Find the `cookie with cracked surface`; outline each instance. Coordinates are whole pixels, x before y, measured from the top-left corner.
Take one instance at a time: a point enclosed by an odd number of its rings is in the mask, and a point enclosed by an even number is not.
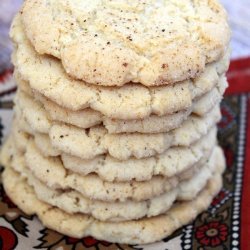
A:
[[[142,133],[156,133],[167,132],[180,126],[188,117],[193,109],[202,116],[206,114],[211,108],[211,102],[212,104],[221,99],[219,93],[215,90],[214,102],[212,102],[204,95],[194,103],[192,108],[169,115],[161,116],[152,115],[147,118],[139,120],[125,120],[111,119],[102,115],[98,112],[88,108],[78,111],[74,111],[63,108],[36,92],[32,92],[27,83],[19,78],[17,78],[19,89],[16,100],[16,102],[20,107],[23,103],[18,103],[18,99],[22,99],[26,104],[22,105],[28,107],[34,106],[36,110],[36,115],[38,110],[43,106],[48,115],[43,117],[44,120],[48,119],[52,121],[57,121],[83,128],[88,128],[102,123],[109,133],[137,132]],[[34,110],[30,108],[27,112],[29,118]],[[37,125],[38,132],[43,132]],[[46,112],[40,112],[41,117]],[[201,102],[203,97],[206,101]],[[201,105],[200,109],[197,105]]]
[[[30,96],[35,97],[35,101],[42,103],[49,116],[51,120],[53,120],[73,125],[82,128],[89,128],[93,126],[98,125],[102,123],[109,132],[110,133],[137,132],[144,133],[152,133],[167,132],[175,128],[179,127],[182,122],[187,119],[191,112],[191,108],[186,110],[175,112],[177,113],[162,116],[152,115],[144,119],[130,120],[111,119],[103,115],[99,112],[92,109],[88,108],[81,110],[75,111],[62,107],[35,91],[30,88],[27,81],[23,81],[16,73],[16,81],[20,90]]]
[[[44,157],[37,148],[32,140],[30,139],[25,156],[27,166],[37,178],[46,183],[46,185],[52,188],[65,189],[71,188],[80,192],[86,197],[93,199],[104,200],[117,200],[124,201],[130,199],[137,201],[141,200],[145,200],[164,193],[178,183],[178,179],[175,178],[177,173],[179,173],[199,162],[203,158],[207,151],[213,152],[212,151],[216,144],[216,135],[215,131],[211,131],[201,144],[196,144],[190,149],[187,148],[186,157],[183,155],[179,155],[182,151],[178,152],[178,147],[174,152],[174,157],[173,161],[169,161],[168,154],[164,154],[157,158],[147,158],[143,161],[149,161],[152,165],[145,165],[152,168],[151,172],[154,176],[148,181],[134,181],[134,180],[127,182],[110,182],[104,181],[95,174],[83,175],[66,170],[60,159],[57,157]],[[130,161],[132,166],[136,167],[136,162]],[[166,178],[167,175],[173,176],[173,178]],[[127,164],[124,165],[124,171],[126,171]]]
[[[12,122],[11,134],[12,134],[13,139],[18,150],[22,152],[25,152],[26,150],[30,135],[31,134],[27,133],[27,130],[23,129],[22,123],[24,122],[19,120],[18,119],[14,114],[15,117]],[[21,127],[20,125],[21,122]],[[17,122],[18,120],[19,122]],[[28,127],[28,124],[27,125]]]
[[[73,77],[95,85],[114,86],[121,86],[129,82],[135,83],[139,82],[146,86],[165,85],[197,77],[204,69],[206,64],[217,60],[224,54],[230,38],[230,32],[225,11],[217,0],[207,1],[193,1],[189,0],[181,1],[139,1],[135,2],[130,0],[119,1],[115,0],[110,1],[90,0],[84,2],[72,1],[56,1],[50,0],[46,2],[42,0],[34,1],[28,0],[23,4],[21,19],[24,25],[26,34],[38,53],[52,55],[60,59],[67,73]],[[47,23],[51,25],[43,25]]]
[[[80,110],[88,107],[100,112],[104,115],[110,118],[115,119],[129,120],[146,118],[153,114],[160,116],[171,114],[181,110],[185,110],[190,108],[195,98],[202,93],[207,92],[205,87],[202,92],[197,89],[202,89],[199,84],[195,84],[190,80],[171,85],[154,87],[149,88],[139,84],[127,84],[121,87],[111,87],[95,86],[72,79],[67,75],[59,62],[51,57],[38,55],[31,46],[22,32],[20,25],[13,25],[12,35],[17,48],[13,58],[13,62],[16,68],[16,70],[23,80],[28,81],[31,88],[44,95],[61,106],[73,110]],[[208,81],[210,86],[212,81],[214,85],[219,81],[219,76],[217,70],[214,75],[214,80]],[[204,77],[201,76],[197,81],[203,81]],[[221,69],[214,64],[213,69]]]
[[[188,176],[191,178],[184,178],[180,177],[180,181],[178,186],[159,196],[154,197],[145,201],[140,201],[110,202],[91,200],[85,197],[78,192],[73,190],[69,190],[63,191],[50,189],[42,182],[32,175],[31,171],[25,166],[25,163],[19,152],[15,153],[9,164],[12,168],[28,180],[29,185],[33,187],[37,197],[41,200],[49,204],[57,207],[70,214],[79,213],[88,214],[101,221],[124,221],[160,215],[170,209],[175,201],[180,200],[193,200],[199,192],[203,189],[207,182],[213,175],[215,171],[215,160],[218,165],[218,169],[222,172],[224,169],[224,160],[222,152],[219,147],[216,147],[212,154],[210,159],[202,166],[195,167],[189,170]]]
[[[217,104],[220,103],[223,97],[223,95],[228,85],[227,79],[224,77],[222,77],[219,85],[215,88],[214,88],[210,91],[197,100],[193,108],[192,112],[198,115],[202,115],[210,110]]]
[[[150,179],[152,175],[156,175],[160,172],[154,172],[154,165],[157,165],[153,157],[142,159],[136,159],[135,157],[129,158],[125,161],[118,160],[108,154],[102,155],[90,160],[87,160],[64,153],[52,145],[49,139],[48,135],[39,133],[32,132],[31,134],[19,127],[14,120],[13,132],[12,133],[17,147],[24,151],[27,143],[27,139],[30,135],[34,135],[34,142],[44,156],[61,156],[64,166],[68,169],[81,174],[86,175],[90,173],[97,173],[103,179],[109,181],[117,180],[118,181],[127,181],[132,179],[141,180]],[[164,165],[164,159],[168,159],[169,165],[174,165],[179,155],[186,158],[178,168],[180,171],[188,167],[191,163],[187,159],[196,162],[197,158],[190,157],[193,148],[201,147],[205,149],[204,155],[208,154],[205,158],[209,156],[210,150],[206,149],[203,144],[207,143],[205,135],[209,132],[209,127],[214,126],[214,122],[209,115],[205,121],[195,117],[187,122],[185,122],[186,129],[176,129],[176,134],[172,136],[175,143],[175,147],[165,148],[164,153],[155,157],[161,161],[157,163]],[[215,109],[211,114],[216,116],[213,117],[216,119],[220,117],[220,111]],[[169,170],[161,172],[163,174],[169,176],[174,173]],[[135,146],[133,151],[130,148],[130,152],[139,152],[140,148]],[[188,129],[193,129],[194,133],[190,134]],[[24,142],[19,140],[23,138],[27,138]],[[179,145],[183,145],[188,148],[182,147],[178,148]],[[22,118],[18,118],[19,121],[22,121]],[[125,155],[122,150],[121,155]],[[125,137],[125,143],[127,140],[125,135]],[[171,137],[171,132],[168,137]],[[214,143],[212,138],[211,143]],[[211,131],[210,134],[215,133]],[[129,152],[129,148],[128,148],[127,153]],[[197,141],[194,145],[193,143]]]
[[[27,214],[31,215],[35,213],[44,225],[63,234],[74,237],[79,238],[90,235],[98,239],[112,242],[132,244],[142,244],[154,242],[162,239],[171,234],[177,229],[186,224],[191,222],[197,215],[208,208],[213,198],[219,191],[222,186],[222,179],[220,174],[216,173],[214,177],[210,179],[206,186],[197,196],[194,200],[190,201],[178,202],[169,210],[165,214],[149,218],[145,218],[138,220],[123,222],[103,222],[96,220],[90,216],[79,214],[72,215],[46,203],[38,200],[32,188],[28,185],[27,181],[11,168],[7,167],[3,174],[3,183],[6,193],[19,208]]]
[[[205,162],[211,155],[213,145],[215,144],[215,137],[208,142],[210,142],[209,147],[206,146],[207,140],[201,140],[188,148],[182,147],[181,148],[175,147],[169,149],[158,158],[153,157],[142,159],[131,158],[125,161],[121,161],[107,155],[98,156],[91,160],[86,160],[63,153],[54,148],[50,143],[47,136],[43,134],[34,134],[34,140],[35,144],[43,156],[47,157],[50,156],[60,156],[64,166],[67,169],[82,175],[87,175],[91,173],[96,173],[102,179],[109,182],[116,181],[129,181],[133,180],[140,181],[150,180],[152,176],[160,174],[169,178],[190,168],[194,164],[199,164]],[[15,132],[20,128],[14,126],[12,134],[13,138],[18,149],[22,148],[23,152],[27,150],[23,148],[23,143],[19,141],[19,137],[20,133]],[[200,153],[199,147],[205,151]],[[27,133],[23,132],[24,136],[28,137]],[[163,170],[159,169],[162,164]]]
[[[163,154],[170,148],[179,146],[188,147],[207,134],[215,125],[220,119],[220,112],[218,106],[216,109],[208,113],[208,116],[201,118],[192,117],[187,119],[180,128],[175,129],[167,133],[151,134],[129,133],[121,134],[108,134],[103,127],[95,127],[85,131],[77,128],[59,124],[51,127],[48,140],[49,140],[52,146],[62,152],[84,159],[92,159],[100,155],[107,154],[119,160],[127,160],[133,157],[137,159],[146,158]]]
[[[31,89],[26,82],[17,77],[16,79],[20,90],[32,98],[33,105],[37,106],[36,102],[41,102],[48,114],[49,120],[53,120],[69,124],[83,128],[88,128],[102,123],[108,131],[110,133],[135,132],[144,133],[154,133],[167,132],[180,126],[183,121],[187,119],[192,110],[198,115],[202,116],[206,113],[217,103],[221,100],[221,96],[224,92],[223,89],[227,84],[226,79],[222,76],[216,91],[213,87],[208,93],[203,95],[196,101],[195,101],[190,109],[178,112],[173,114],[161,116],[151,115],[145,119],[135,120],[127,120],[111,119],[102,115],[98,112],[89,108],[77,111],[73,111],[68,109],[63,108],[42,95]],[[24,95],[22,99],[26,99]],[[29,113],[33,111],[32,108]]]
[[[14,98],[14,104],[15,102],[14,110],[16,115],[21,121],[25,123],[25,120],[27,124],[22,124],[22,127],[26,127],[25,130],[35,131],[39,131],[41,133],[49,133],[50,129],[53,124],[51,120],[48,119],[48,116],[42,104],[33,100],[33,98],[23,93],[18,90],[16,95]],[[28,125],[31,128],[27,128]]]
[[[91,129],[85,131],[77,128],[59,124],[52,126],[48,137],[45,133],[40,140],[40,134],[34,134],[37,141],[41,140],[43,141],[47,140],[46,144],[50,144],[57,151],[81,158],[81,159],[90,160],[100,155],[104,154],[123,161],[132,158],[140,159],[160,155],[170,148],[179,146],[188,147],[207,134],[212,127],[219,121],[220,117],[219,109],[216,109],[209,113],[215,116],[210,117],[210,115],[203,119],[192,117],[189,119],[179,128],[167,133],[157,134],[109,134],[101,127],[89,128]]]
[[[16,103],[21,110],[21,114],[17,114],[21,121],[27,121],[26,127],[30,126],[30,130],[34,130],[35,141],[43,147],[43,143],[48,146],[44,150],[48,152],[47,156],[55,156],[59,152],[63,152],[84,159],[92,159],[100,155],[107,154],[120,160],[126,160],[132,157],[139,159],[153,156],[164,153],[168,148],[176,146],[188,146],[198,140],[208,132],[221,118],[219,105],[215,105],[212,110],[202,117],[198,117],[194,115],[189,116],[186,121],[183,122],[180,127],[165,133],[144,134],[136,133],[109,134],[107,130],[101,125],[85,129],[48,120],[45,112],[41,112],[39,104],[23,93],[18,91],[16,98]],[[41,126],[41,122],[47,124],[46,130]]]

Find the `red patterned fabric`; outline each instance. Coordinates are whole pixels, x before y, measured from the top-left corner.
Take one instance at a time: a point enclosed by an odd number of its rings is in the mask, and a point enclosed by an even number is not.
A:
[[[250,98],[248,98],[248,103],[247,130],[246,144],[245,151],[245,161],[243,183],[242,194],[241,215],[241,243],[242,249],[246,250],[250,249],[250,238],[249,240],[250,234]],[[248,86],[250,86],[250,80],[249,82]],[[250,65],[249,68],[247,69],[250,69]]]
[[[250,235],[250,98],[248,98],[247,105],[247,123],[246,138],[245,155],[244,170],[242,191],[241,210],[241,223],[240,230],[241,234],[240,237],[241,245],[241,249],[246,250],[250,249],[250,243],[249,239]],[[250,57],[246,57],[248,58],[244,58],[231,61],[229,71],[227,75],[229,83],[230,83],[229,87],[226,92],[227,95],[233,94],[246,93],[250,94]]]
[[[234,94],[246,92],[250,92],[250,57],[246,57],[248,58],[239,59],[231,61],[229,71],[227,75],[230,85],[226,92],[226,94]]]

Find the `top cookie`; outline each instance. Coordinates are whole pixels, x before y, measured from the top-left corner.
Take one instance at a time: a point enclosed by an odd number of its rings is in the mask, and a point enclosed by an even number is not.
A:
[[[28,37],[38,53],[52,55],[60,59],[67,73],[73,77],[92,84],[108,86],[121,86],[129,82],[136,82],[148,86],[163,85],[194,78],[204,71],[205,64],[218,60],[224,53],[229,41],[230,35],[226,14],[221,5],[215,0],[184,0],[180,1],[174,0],[168,1],[144,0],[140,1],[124,0],[111,0],[107,1],[95,0],[88,0],[82,1],[70,0],[26,0],[21,11],[23,24]]]

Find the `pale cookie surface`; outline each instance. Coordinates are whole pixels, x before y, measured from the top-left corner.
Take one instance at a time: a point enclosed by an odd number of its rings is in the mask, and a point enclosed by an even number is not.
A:
[[[142,181],[138,182],[133,180],[129,182],[110,182],[104,181],[99,177],[93,174],[91,174],[84,176],[70,171],[66,171],[60,159],[55,157],[44,157],[37,148],[32,140],[30,139],[25,156],[27,166],[38,179],[46,183],[46,185],[52,188],[66,189],[71,188],[80,192],[86,197],[93,199],[104,200],[117,200],[124,201],[128,199],[137,200],[145,200],[161,194],[178,184],[179,178],[174,174],[181,173],[180,169],[183,171],[191,167],[202,159],[206,151],[209,151],[215,147],[216,143],[216,130],[203,141],[202,145],[196,144],[193,149],[187,149],[188,152],[185,158],[179,153],[177,149],[174,153],[176,154],[174,160],[169,162],[168,154],[164,154],[159,158],[146,158],[145,160],[151,161],[151,167],[155,176],[148,181]],[[173,178],[165,178],[167,174],[172,174]],[[126,171],[126,164],[124,164],[124,171]],[[88,189],[90,185],[92,189]]]
[[[22,152],[25,152],[26,150],[29,139],[29,137],[30,137],[28,133],[24,132],[25,130],[22,129],[22,126],[20,126],[20,119],[18,124],[17,119],[18,118],[14,118],[13,122],[12,123],[12,127],[11,131],[13,139],[16,143],[17,144],[15,144],[18,150]]]
[[[122,119],[126,120],[135,119],[141,119],[149,116],[155,114],[160,116],[168,114],[172,114],[178,111],[189,109],[197,95],[206,92],[206,88],[202,91],[196,91],[197,87],[201,89],[198,83],[194,84],[191,80],[168,86],[156,87],[147,88],[139,84],[128,84],[122,87],[106,87],[90,85],[70,78],[65,72],[58,60],[52,58],[47,56],[39,56],[30,45],[23,33],[22,28],[17,18],[12,27],[12,38],[17,46],[16,51],[13,57],[13,62],[17,71],[21,76],[23,80],[28,81],[31,88],[37,91],[61,106],[73,110],[80,110],[89,107],[97,111],[110,118]],[[212,85],[219,81],[219,76],[216,70],[215,78]],[[202,75],[196,80],[202,82],[201,85],[203,85],[204,78]],[[215,63],[214,70],[222,68]],[[225,65],[225,71],[227,66]]]
[[[181,1],[150,1],[114,0],[110,1],[90,0],[84,2],[59,0],[38,1],[28,0],[24,3],[21,17],[27,35],[39,54],[51,54],[60,59],[67,73],[73,77],[96,85],[121,86],[129,82],[141,83],[148,86],[169,84],[196,77],[204,70],[205,64],[218,60],[224,53],[229,42],[230,34],[226,14],[222,6],[216,0],[206,1],[193,1],[189,0]]]
[[[83,175],[87,175],[91,173],[97,173],[102,180],[109,181],[128,181],[132,180],[141,181],[150,180],[155,175],[162,175],[167,177],[171,177],[175,175],[183,172],[195,164],[202,165],[210,156],[216,140],[216,135],[214,131],[214,136],[209,139],[207,136],[189,147],[180,147],[182,148],[174,147],[169,149],[163,154],[157,157],[153,157],[142,159],[137,159],[133,158],[123,161],[118,160],[108,155],[99,156],[91,160],[86,160],[63,153],[55,149],[50,143],[47,136],[43,134],[35,134],[34,141],[39,150],[43,156],[61,156],[64,167],[73,172],[79,173]],[[18,126],[13,126],[13,139],[17,148],[22,152],[26,151],[27,140],[24,145],[19,141],[20,137],[28,137],[26,132],[18,132],[19,128]],[[183,135],[183,140],[185,140],[185,135]]]
[[[81,110],[75,111],[64,108],[46,98],[42,95],[37,92],[32,90],[27,82],[20,79],[20,77],[16,76],[16,81],[20,90],[31,96],[34,96],[36,100],[42,103],[49,116],[51,120],[53,120],[73,125],[82,128],[89,128],[96,125],[103,124],[109,133],[137,132],[144,133],[154,133],[167,132],[171,130],[180,126],[183,121],[187,119],[191,112],[191,108],[186,110],[176,112],[172,114],[160,116],[155,115],[151,115],[147,118],[134,120],[129,120],[111,119],[103,115],[99,112],[92,109],[88,108]]]
[[[222,151],[217,147],[213,152],[210,159],[205,165],[200,167],[198,170],[190,171],[189,175],[192,176],[188,179],[180,182],[177,187],[161,195],[145,201],[137,202],[133,201],[119,202],[109,202],[90,200],[84,197],[78,192],[71,190],[62,191],[50,189],[31,174],[30,170],[25,167],[25,162],[22,162],[23,158],[18,157],[18,152],[15,153],[10,161],[10,166],[16,171],[28,179],[28,183],[33,187],[38,198],[69,213],[78,213],[89,214],[95,218],[104,221],[124,221],[142,218],[143,217],[149,217],[156,216],[165,212],[170,209],[175,200],[193,200],[199,192],[203,189],[207,182],[214,174],[217,161],[218,166],[218,170],[223,171],[224,169],[224,161]]]
[[[38,200],[33,190],[22,177],[9,167],[7,167],[3,174],[3,183],[6,193],[11,199],[21,210],[30,215],[35,214],[37,215],[44,225],[59,232],[73,237],[80,238],[84,236],[92,236],[98,239],[114,242],[132,244],[139,244],[155,242],[170,235],[177,229],[193,220],[198,214],[207,209],[213,198],[219,191],[222,185],[222,179],[220,174],[216,174],[194,200],[178,203],[164,214],[159,216],[139,220],[123,222],[102,222],[94,219],[93,217],[79,214],[72,215],[64,212],[61,210]]]
[[[131,201],[131,199],[137,202],[154,198],[168,192],[179,185],[180,182],[187,183],[187,180],[192,178],[196,173],[198,174],[203,165],[207,164],[207,159],[203,160],[192,166],[187,171],[183,171],[174,177],[165,179],[158,177],[154,177],[147,182],[137,182],[133,181],[126,183],[116,183],[104,182],[93,176],[82,177],[76,174],[70,172],[66,172],[58,159],[46,159],[40,156],[33,143],[29,143],[25,158],[20,153],[10,137],[5,144],[1,153],[1,162],[4,166],[9,165],[14,158],[12,167],[26,177],[25,170],[26,168],[33,173],[32,175],[47,185],[49,188],[65,192],[70,189],[77,191],[87,198],[94,199],[102,197],[108,199],[99,199],[104,201],[115,202],[119,201],[124,202]],[[216,151],[218,155],[222,155],[221,151],[217,146]],[[28,163],[31,156],[34,164]],[[219,165],[223,166],[223,158]],[[97,194],[97,196],[94,194],[102,192],[101,196]],[[104,197],[106,192],[109,196]],[[90,185],[92,190],[89,190]],[[72,178],[74,179],[72,184]]]
[[[207,116],[205,120],[195,117],[186,121],[183,127],[175,130],[166,136],[170,141],[168,144],[164,143],[161,145],[168,145],[168,147],[163,147],[166,151],[153,157],[142,159],[131,158],[126,161],[120,161],[109,155],[102,155],[90,160],[84,159],[63,153],[51,144],[48,135],[32,132],[26,130],[27,124],[24,127],[19,125],[14,127],[13,135],[16,143],[19,147],[19,138],[16,138],[17,130],[21,130],[30,135],[34,136],[36,145],[44,156],[56,156],[61,155],[65,167],[75,172],[81,173],[85,175],[92,172],[98,173],[102,178],[110,180],[116,179],[121,180],[127,180],[134,178],[140,180],[151,178],[151,175],[164,174],[162,175],[170,176],[175,173],[175,169],[181,170],[186,168],[200,159],[201,155],[209,155],[211,145],[214,145],[216,138],[216,129],[208,129],[214,126],[214,121],[211,116]],[[58,137],[65,146],[65,151],[73,152],[72,150],[78,152],[80,156],[84,158],[81,152],[84,152],[84,155],[97,154],[103,149],[97,142],[107,135],[106,139],[113,135],[98,133],[98,128],[95,128],[83,137],[84,131],[71,135],[67,128],[65,133],[60,132]],[[138,152],[141,147],[145,152],[145,147],[155,146],[150,140],[149,142],[141,135],[144,140],[134,140],[135,134],[128,135],[116,135],[120,140],[119,144],[128,149],[119,153],[121,158],[126,156],[125,152],[131,156],[131,152]],[[214,118],[218,119],[220,115],[218,108],[209,113],[215,115]],[[21,117],[17,116],[18,121],[25,124]],[[130,145],[129,140],[139,144]],[[157,139],[157,134],[153,134],[152,139]],[[162,140],[156,140],[155,145],[159,147],[158,143]],[[118,152],[116,152],[114,147],[114,155],[118,156]],[[200,153],[199,147],[203,149],[204,153]],[[177,147],[167,148],[172,144]],[[69,138],[65,143],[64,137]],[[124,143],[121,142],[124,136]],[[211,144],[207,143],[208,139]],[[113,145],[117,145],[113,141]],[[186,147],[178,147],[181,145]],[[205,135],[209,132],[210,135]],[[64,147],[60,146],[61,150]],[[83,150],[79,149],[80,146]],[[190,143],[197,142],[194,144]],[[129,145],[133,148],[128,147]],[[168,164],[166,165],[167,160]]]
[[[136,133],[113,134],[109,134],[107,130],[102,126],[93,127],[88,129],[82,129],[77,127],[59,123],[54,121],[53,123],[46,117],[48,117],[45,112],[41,112],[39,104],[30,97],[22,92],[18,91],[16,98],[16,103],[22,111],[22,115],[34,132],[37,143],[40,137],[43,142],[46,138],[46,134],[50,134],[45,145],[51,144],[50,148],[52,147],[58,151],[60,151],[85,159],[92,159],[98,155],[107,154],[120,160],[125,160],[134,157],[138,159],[152,156],[163,153],[165,151],[169,148],[175,146],[188,146],[203,136],[220,120],[221,116],[219,106],[215,105],[212,110],[203,117],[198,117],[194,115],[190,116],[187,120],[182,123],[180,127],[169,132],[165,133],[146,134]],[[48,124],[47,130],[45,132],[42,125],[41,127],[41,122]],[[45,133],[42,137],[36,134]],[[53,151],[51,156],[55,156]]]
[[[52,125],[52,121],[48,120],[47,112],[44,110],[43,105],[38,102],[36,102],[30,97],[23,93],[18,90],[16,95],[14,99],[15,107],[14,106],[15,112],[19,117],[20,119],[20,116],[23,116],[25,120],[31,128],[29,129],[32,131],[38,131],[41,133],[49,133],[50,129]]]
[[[17,81],[19,89],[16,100],[16,103],[24,108],[27,106],[34,106],[37,108],[30,108],[26,111],[29,113],[29,117],[31,116],[30,112],[37,111],[33,116],[37,116],[37,112],[41,107],[41,102],[48,116],[43,116],[44,120],[48,119],[51,121],[57,121],[83,128],[88,128],[102,123],[109,133],[137,132],[142,133],[156,133],[167,132],[178,127],[185,121],[192,111],[202,116],[206,115],[213,108],[212,104],[216,106],[222,97],[220,91],[213,88],[208,93],[201,96],[199,100],[195,101],[190,109],[172,114],[163,116],[150,115],[149,117],[139,120],[127,120],[111,119],[102,115],[98,112],[88,108],[78,111],[74,111],[63,108],[36,92],[33,93],[27,83],[18,77]],[[225,79],[224,76],[221,80],[220,85],[225,85]],[[40,117],[46,113],[44,111],[39,113]],[[38,133],[43,131],[37,127],[37,128]],[[216,94],[214,96],[210,94],[211,91]],[[29,96],[30,98],[25,103],[25,101]],[[210,100],[207,96],[212,96]],[[18,103],[19,98],[22,102]],[[220,89],[220,86],[216,87]]]
[[[37,133],[34,137],[34,141],[36,145],[44,156],[59,156],[61,155],[61,151],[52,146],[48,137],[46,134]]]
[[[211,110],[214,106],[215,105],[221,102],[224,93],[228,85],[227,79],[224,77],[222,77],[219,85],[215,88],[214,88],[210,91],[197,100],[193,108],[192,112],[198,115],[202,115],[209,110]]]
[[[53,125],[50,130],[48,139],[53,147],[65,153],[84,159],[92,159],[99,155],[106,154],[120,160],[127,160],[133,157],[138,159],[156,156],[163,153],[171,147],[180,146],[189,146],[196,141],[200,139],[207,134],[210,129],[215,126],[216,122],[218,122],[220,118],[220,112],[218,107],[207,114],[206,118],[200,118],[193,117],[189,118],[182,124],[180,128],[171,131],[167,133],[151,134],[128,133],[122,134],[108,134],[106,130],[101,126],[92,128],[85,130],[74,127],[59,124],[57,125]]]

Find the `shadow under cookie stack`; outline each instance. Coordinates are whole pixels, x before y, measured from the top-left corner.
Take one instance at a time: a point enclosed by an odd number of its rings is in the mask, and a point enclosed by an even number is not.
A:
[[[36,214],[44,225],[61,233],[79,238],[88,235],[111,242],[137,244],[155,242],[169,235],[182,226],[192,221],[196,216],[207,208],[222,186],[222,174],[225,167],[223,152],[217,144],[217,131],[216,124],[221,118],[220,103],[227,84],[225,75],[229,62],[229,51],[228,47],[230,34],[224,9],[215,1],[144,1],[61,1],[26,0],[21,10],[14,19],[10,34],[14,44],[12,60],[15,67],[14,74],[18,87],[15,99],[14,116],[11,133],[1,152],[1,161],[5,168],[2,179],[7,194],[17,206],[27,214]]]

